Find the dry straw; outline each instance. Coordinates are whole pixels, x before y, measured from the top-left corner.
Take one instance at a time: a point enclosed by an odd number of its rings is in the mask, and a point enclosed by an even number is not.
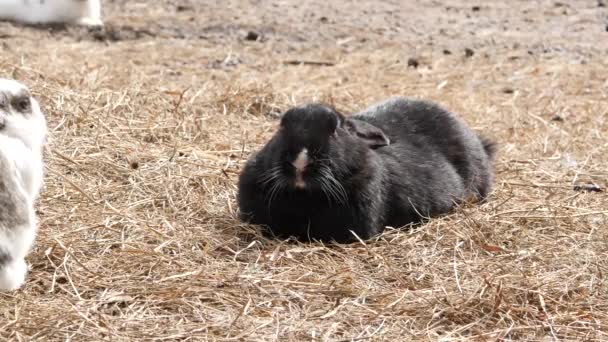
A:
[[[181,39],[156,40],[152,38],[103,44],[92,40],[75,41],[72,32],[53,34],[6,24],[6,48],[0,56],[0,75],[11,75],[30,85],[47,113],[52,134],[46,153],[46,185],[37,206],[41,232],[27,261],[32,266],[25,287],[19,292],[0,294],[0,340],[253,340],[257,341],[350,340],[608,340],[608,299],[605,277],[608,272],[608,206],[606,192],[574,192],[575,185],[593,182],[607,188],[608,114],[604,60],[592,57],[585,64],[569,62],[567,54],[551,59],[537,59],[526,54],[490,56],[424,55],[418,69],[408,68],[398,44],[388,42],[379,50],[290,54],[282,41],[220,47],[213,41]],[[322,99],[349,113],[395,93],[432,99],[461,114],[472,127],[499,141],[496,187],[486,204],[461,208],[414,230],[390,231],[374,240],[348,245],[300,244],[268,240],[236,219],[236,178],[245,160],[270,137],[277,123],[276,114],[295,103]],[[285,60],[306,57],[329,65],[281,63]]]

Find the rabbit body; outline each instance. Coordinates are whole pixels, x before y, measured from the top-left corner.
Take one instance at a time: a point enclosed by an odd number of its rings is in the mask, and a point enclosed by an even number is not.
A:
[[[493,180],[493,169],[492,162],[494,151],[494,144],[490,141],[480,137],[467,127],[463,121],[438,105],[429,102],[404,98],[394,98],[380,103],[352,116],[352,119],[365,121],[381,129],[391,141],[390,145],[374,151],[380,156],[387,173],[388,189],[385,199],[388,205],[388,213],[386,217],[386,225],[396,227],[418,221],[422,217],[430,217],[446,213],[452,209],[457,202],[464,200],[472,200],[479,201],[485,199],[491,188]]]
[[[458,180],[448,181],[459,189],[462,182],[463,190],[454,190],[461,195],[464,190],[464,197],[480,200],[486,197],[491,188],[493,180],[493,172],[492,161],[494,153],[494,143],[475,134],[461,119],[439,106],[430,102],[403,98],[393,98],[372,106],[364,111],[353,115],[352,119],[365,121],[381,129],[391,141],[390,145],[385,148],[376,150],[388,160],[398,162],[418,160],[418,163],[407,163],[398,169],[406,169],[413,164],[425,168],[429,162],[442,169],[448,168],[449,179],[456,175]]]
[[[0,79],[0,290],[13,290],[19,288],[24,282],[27,268],[24,258],[28,253],[35,238],[36,230],[36,222],[34,204],[43,183],[43,172],[42,149],[47,130],[46,121],[36,100],[32,98],[27,88],[14,80]]]
[[[101,18],[101,4],[100,0],[0,0],[0,19],[11,20],[28,24],[74,23],[86,26],[103,26],[103,22]]]
[[[488,194],[492,180],[491,162],[493,151],[492,144],[479,138],[461,120],[435,104],[395,97],[347,118],[327,107],[316,105],[298,107],[289,111],[283,116],[280,129],[266,145],[248,161],[240,175],[238,199],[242,220],[266,226],[269,232],[280,237],[293,236],[301,240],[334,240],[340,242],[349,242],[356,238],[367,239],[382,232],[386,226],[399,227],[450,211],[458,201],[471,198],[481,200]],[[337,117],[335,131],[326,139],[317,138],[326,129],[318,124],[321,112]],[[316,157],[304,158],[302,146],[309,146],[305,151],[314,150],[317,145],[324,146]],[[298,173],[299,159],[306,160],[305,167]],[[292,130],[284,121],[296,121]],[[318,140],[322,143],[309,143]]]

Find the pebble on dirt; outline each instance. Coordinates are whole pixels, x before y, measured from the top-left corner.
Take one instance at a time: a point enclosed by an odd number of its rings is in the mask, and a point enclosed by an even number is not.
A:
[[[410,67],[417,68],[419,66],[419,62],[416,58],[410,57],[407,62],[407,66]]]
[[[194,9],[190,6],[184,5],[179,5],[176,7],[176,11],[179,12],[181,12],[190,11]]]
[[[260,34],[254,31],[248,31],[245,36],[245,40],[252,41],[256,41],[260,38]]]
[[[472,57],[474,55],[474,51],[470,48],[465,48],[465,57]]]

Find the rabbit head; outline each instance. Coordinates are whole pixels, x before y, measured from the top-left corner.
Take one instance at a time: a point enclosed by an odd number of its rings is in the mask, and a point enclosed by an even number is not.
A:
[[[269,167],[270,174],[266,175],[265,180],[269,183],[275,182],[282,188],[293,191],[303,191],[314,192],[319,190],[332,195],[332,189],[341,187],[341,180],[357,172],[358,169],[365,167],[364,155],[369,148],[377,148],[389,144],[388,140],[381,130],[364,122],[348,119],[331,107],[319,104],[310,104],[290,109],[282,116],[279,129],[270,142]]]
[[[42,113],[38,102],[32,96],[28,87],[14,80],[0,78],[0,133],[19,140],[32,150],[37,150],[41,149],[43,143],[47,132],[45,115]]]

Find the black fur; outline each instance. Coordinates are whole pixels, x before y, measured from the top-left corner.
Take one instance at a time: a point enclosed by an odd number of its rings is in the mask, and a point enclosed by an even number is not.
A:
[[[382,232],[385,226],[399,227],[450,211],[459,200],[474,198],[481,201],[490,190],[493,179],[491,161],[494,151],[494,144],[477,136],[461,121],[445,110],[431,103],[400,98],[386,101],[348,118],[323,105],[313,104],[290,109],[283,115],[279,130],[263,148],[247,162],[240,176],[237,199],[242,220],[266,226],[272,234],[281,237],[295,237],[301,240],[333,240],[346,243],[355,239],[350,230],[364,240]],[[295,187],[295,168],[292,163],[304,146],[309,152],[310,162],[303,174],[305,189]]]

